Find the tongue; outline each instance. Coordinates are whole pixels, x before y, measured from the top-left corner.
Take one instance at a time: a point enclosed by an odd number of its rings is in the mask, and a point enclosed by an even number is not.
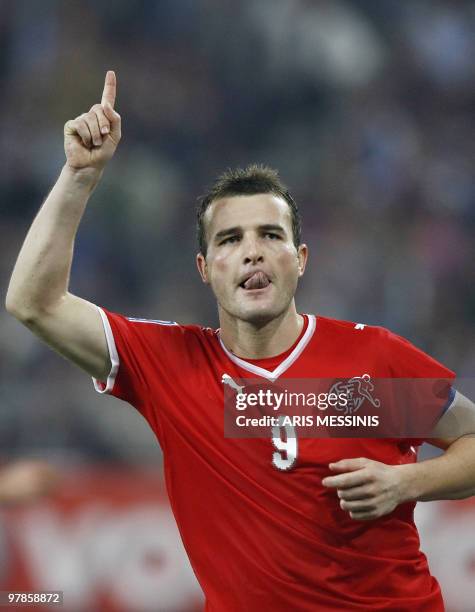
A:
[[[269,281],[266,275],[262,272],[255,272],[250,278],[246,280],[243,286],[246,289],[259,289],[267,287],[269,285]]]

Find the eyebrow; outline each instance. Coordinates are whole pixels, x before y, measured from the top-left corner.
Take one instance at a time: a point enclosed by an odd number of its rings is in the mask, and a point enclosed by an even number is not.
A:
[[[228,228],[220,231],[215,234],[214,238],[215,240],[219,240],[221,238],[230,234],[242,233],[242,228],[238,226]]]
[[[233,234],[241,234],[243,230],[241,226],[237,226],[218,231],[213,239],[218,240],[228,235]],[[257,229],[261,231],[277,231],[285,235],[285,229],[281,225],[275,224],[262,224],[264,225],[259,225]]]
[[[281,225],[277,224],[265,224],[259,226],[258,229],[266,231],[277,231],[282,233],[285,234],[285,230]]]

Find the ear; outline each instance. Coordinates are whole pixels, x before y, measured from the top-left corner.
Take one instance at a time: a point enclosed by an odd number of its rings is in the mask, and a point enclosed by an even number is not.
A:
[[[204,256],[201,252],[196,255],[196,262],[198,270],[203,282],[207,284],[209,284],[208,274],[208,270],[205,256]]]
[[[304,274],[307,261],[308,257],[308,248],[306,244],[300,244],[297,251],[298,265],[299,274],[300,278]]]

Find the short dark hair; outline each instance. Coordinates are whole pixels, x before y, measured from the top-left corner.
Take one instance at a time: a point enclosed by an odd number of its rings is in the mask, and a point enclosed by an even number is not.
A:
[[[206,258],[207,250],[206,230],[204,224],[204,215],[210,204],[214,201],[228,196],[251,195],[266,193],[271,193],[284,199],[290,207],[293,238],[296,247],[300,246],[301,236],[301,219],[297,204],[281,180],[277,171],[269,166],[258,164],[252,164],[244,168],[229,169],[218,177],[209,191],[198,198],[197,213],[197,237],[200,251]]]

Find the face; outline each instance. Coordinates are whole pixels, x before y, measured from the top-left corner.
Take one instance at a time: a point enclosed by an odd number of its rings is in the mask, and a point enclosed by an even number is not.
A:
[[[299,277],[304,273],[308,247],[302,245],[297,249],[293,242],[290,208],[285,200],[272,194],[258,194],[247,196],[235,196],[213,201],[205,213],[205,223],[208,246],[206,259],[201,253],[197,257],[197,266],[204,282],[210,284],[218,302],[218,307],[230,317],[256,324],[264,324],[286,312],[293,301]]]

